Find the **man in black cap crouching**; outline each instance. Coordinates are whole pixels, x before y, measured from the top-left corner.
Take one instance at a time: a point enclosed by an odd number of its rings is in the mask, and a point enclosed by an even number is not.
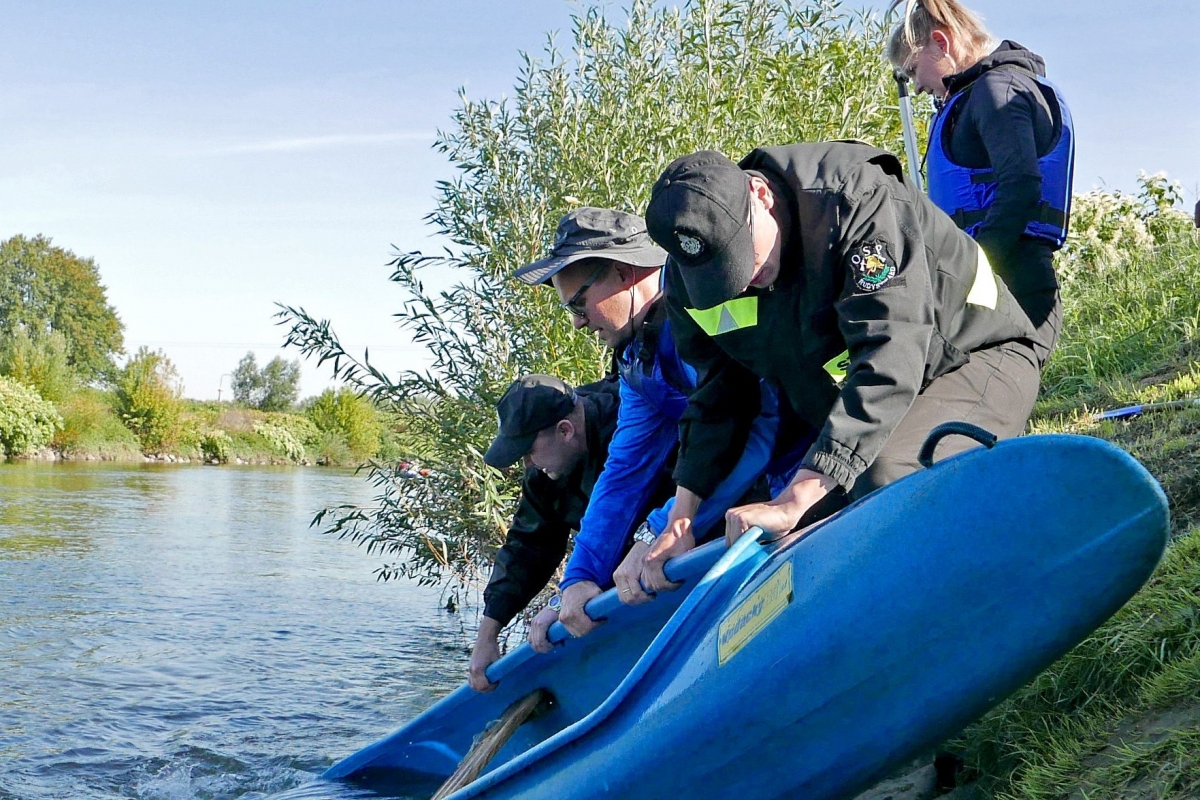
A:
[[[676,159],[655,182],[647,212],[648,233],[669,253],[665,294],[680,353],[705,377],[689,399],[699,417],[753,387],[755,375],[777,386],[795,411],[820,431],[788,487],[771,501],[731,509],[726,515],[726,537],[730,542],[755,525],[776,533],[792,530],[810,508],[830,495],[846,493],[852,500],[917,469],[919,448],[931,429],[942,421],[965,420],[1006,438],[1021,434],[1032,410],[1041,374],[1030,340],[1035,329],[975,243],[903,176],[899,159],[884,151],[857,143],[817,143],[757,149],[737,164],[711,150]],[[936,450],[940,458],[975,444],[964,437],[949,437]]]
[[[619,401],[615,377],[574,389],[553,376],[530,374],[512,383],[497,405],[500,430],[485,455],[485,463],[502,470],[524,459],[526,466],[517,510],[503,546],[499,549],[484,596],[484,613],[470,659],[469,680],[471,687],[484,693],[495,687],[486,678],[486,669],[500,657],[498,641],[500,631],[546,586],[565,555],[571,531],[578,529],[594,486],[608,455],[608,446],[616,427]],[[533,619],[530,639],[537,646],[546,640],[545,631],[557,618],[556,610],[546,608]],[[654,494],[654,500],[661,503],[674,489],[668,478]]]

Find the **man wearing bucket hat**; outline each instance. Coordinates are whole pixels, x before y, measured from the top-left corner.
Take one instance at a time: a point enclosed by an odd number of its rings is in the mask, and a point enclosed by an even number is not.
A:
[[[717,527],[726,509],[759,483],[774,446],[777,425],[773,394],[754,392],[753,403],[731,403],[730,413],[701,420],[686,418],[687,397],[697,384],[697,372],[679,358],[661,301],[661,268],[667,254],[650,240],[641,217],[609,209],[579,208],[561,219],[550,255],[517,271],[515,277],[529,284],[551,284],[578,329],[587,328],[615,351],[621,396],[619,418],[606,463],[584,515],[563,577],[560,619],[572,634],[582,636],[595,626],[584,611],[584,604],[614,582],[625,602],[649,600],[640,581],[643,558],[657,536],[667,529],[702,532]],[[645,516],[641,511],[654,480],[678,446],[681,430],[690,430],[690,440],[704,442],[704,461],[681,449],[673,473],[679,488],[674,500]],[[627,532],[644,520],[623,563]]]
[[[757,149],[738,164],[711,150],[676,159],[655,182],[647,212],[649,234],[672,255],[667,267],[666,297],[679,351],[707,375],[702,387],[689,398],[697,416],[722,407],[746,386],[740,372],[746,368],[779,388],[792,408],[820,430],[790,485],[772,501],[731,509],[726,516],[726,536],[731,542],[755,524],[769,531],[791,531],[814,504],[845,492],[853,500],[916,469],[919,448],[932,427],[946,420],[966,420],[1007,438],[1022,433],[1036,397],[1040,372],[1030,338],[1035,330],[1002,282],[994,276],[980,248],[903,176],[899,161],[889,153],[858,143],[819,143]],[[938,447],[938,458],[973,445],[964,437],[949,437]]]
[[[592,490],[607,458],[609,443],[616,428],[619,400],[614,376],[575,389],[554,376],[529,374],[513,382],[497,404],[500,429],[484,457],[485,463],[502,470],[524,460],[525,466],[517,509],[503,545],[497,552],[489,581],[484,591],[484,610],[469,664],[469,683],[476,691],[489,691],[495,686],[486,679],[486,668],[500,657],[498,640],[501,630],[546,586],[566,554],[570,532],[578,528]],[[655,502],[665,501],[675,488],[665,470],[650,498]],[[540,641],[557,616],[546,610],[536,616],[531,626],[543,631],[534,638]]]

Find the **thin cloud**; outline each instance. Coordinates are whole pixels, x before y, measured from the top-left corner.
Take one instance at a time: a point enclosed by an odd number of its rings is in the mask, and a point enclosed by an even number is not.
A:
[[[213,152],[220,154],[229,154],[302,152],[306,151],[347,147],[386,145],[403,142],[426,141],[432,143],[436,135],[433,131],[409,131],[377,134],[341,134],[292,138],[246,143],[219,148]]]

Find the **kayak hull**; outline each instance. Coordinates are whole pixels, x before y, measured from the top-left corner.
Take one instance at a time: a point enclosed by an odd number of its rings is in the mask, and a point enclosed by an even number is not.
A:
[[[832,799],[852,797],[916,755],[961,730],[1096,629],[1139,589],[1161,558],[1169,528],[1166,501],[1158,484],[1128,454],[1099,440],[1072,436],[1031,436],[960,454],[871,495],[804,534],[764,546],[747,537],[726,551],[720,543],[692,556],[694,570],[708,566],[700,555],[721,560],[683,590],[636,609],[615,608],[607,624],[582,640],[570,640],[549,656],[519,659],[492,696],[456,693],[386,740],[328,771],[331,779],[402,767],[445,777],[475,735],[512,700],[542,685],[552,690],[560,707],[521,728],[484,775],[453,798],[515,798],[666,797],[686,791],[707,797]]]

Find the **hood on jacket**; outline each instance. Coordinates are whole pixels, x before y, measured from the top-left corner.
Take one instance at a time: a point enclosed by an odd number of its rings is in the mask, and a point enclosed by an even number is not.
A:
[[[1043,57],[1010,40],[1003,40],[997,48],[974,65],[961,72],[946,76],[943,80],[950,94],[957,93],[990,71],[1002,66],[1014,66],[1025,71],[1042,77],[1046,75]]]

